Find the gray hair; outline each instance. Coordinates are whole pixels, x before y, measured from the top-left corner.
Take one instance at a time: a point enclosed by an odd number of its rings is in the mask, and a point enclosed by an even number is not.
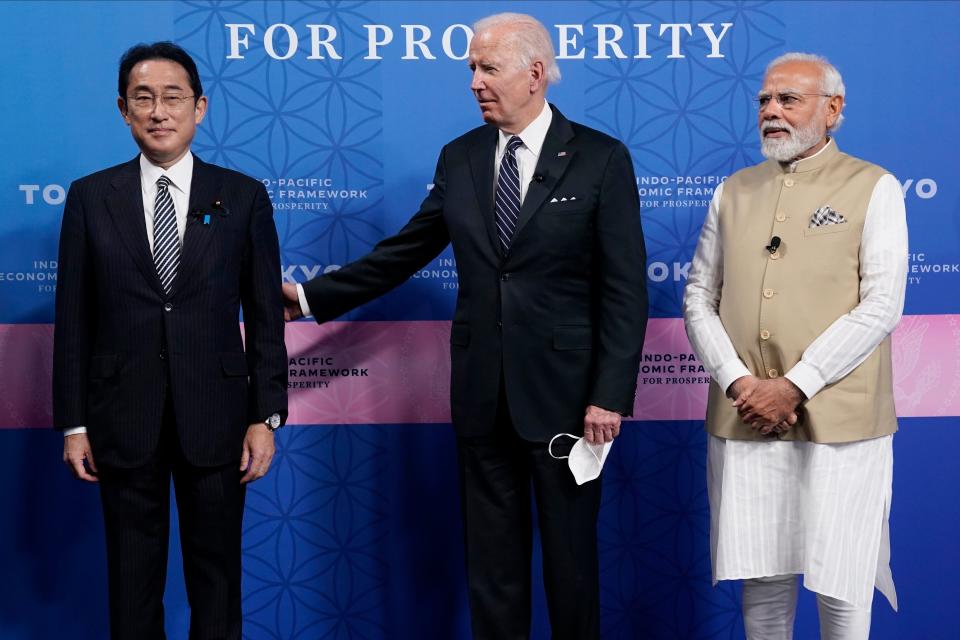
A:
[[[527,68],[535,61],[539,60],[543,63],[546,81],[549,85],[559,81],[561,77],[560,71],[556,63],[552,42],[549,33],[542,23],[531,16],[525,14],[505,12],[479,19],[473,26],[475,37],[484,31],[508,24],[514,27],[504,41],[517,56],[516,63],[519,68]]]
[[[845,97],[845,87],[840,73],[837,69],[826,57],[810,53],[794,52],[788,52],[776,58],[767,65],[766,74],[776,67],[789,62],[808,62],[816,64],[821,69],[820,88],[821,93],[831,96],[838,96]],[[830,131],[838,130],[844,120],[844,116],[841,112]]]

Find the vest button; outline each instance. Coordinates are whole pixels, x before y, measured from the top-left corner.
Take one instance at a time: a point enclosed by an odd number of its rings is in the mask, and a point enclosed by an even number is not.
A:
[[[786,215],[782,212],[778,212],[776,215],[776,221],[780,222],[784,222],[786,219]]]
[[[767,330],[766,331],[765,329],[760,331],[760,338],[763,340],[767,340],[771,337],[771,333]]]
[[[765,288],[762,293],[763,297],[768,299],[772,298],[774,294],[774,290],[769,288]]]
[[[784,181],[784,185],[787,187],[791,187],[794,186],[795,182],[792,178],[786,178]]]
[[[772,368],[767,371],[768,375],[770,379],[776,378],[780,375],[777,369]]]

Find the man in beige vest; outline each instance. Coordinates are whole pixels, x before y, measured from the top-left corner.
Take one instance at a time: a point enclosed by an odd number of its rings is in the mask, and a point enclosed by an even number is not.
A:
[[[893,398],[890,335],[902,314],[907,268],[907,231],[902,193],[896,179],[880,167],[841,153],[831,133],[841,124],[845,90],[839,71],[818,55],[790,53],[771,62],[757,98],[759,130],[764,163],[738,171],[716,190],[706,217],[685,291],[684,316],[690,342],[712,377],[707,410],[709,484],[713,580],[743,579],[743,621],[748,639],[791,639],[800,573],[805,587],[816,593],[823,639],[867,639],[874,586],[897,608],[889,560],[888,522],[892,477],[892,435],[897,427]]]

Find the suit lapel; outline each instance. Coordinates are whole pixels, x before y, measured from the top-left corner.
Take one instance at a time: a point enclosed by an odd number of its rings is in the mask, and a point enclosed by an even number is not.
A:
[[[574,134],[569,122],[552,104],[553,117],[541,150],[534,175],[543,177],[540,181],[535,180],[531,181],[519,213],[513,243],[523,228],[541,207],[548,196],[553,192],[565,173],[576,151],[567,147]]]
[[[498,131],[494,126],[488,126],[481,132],[479,142],[470,148],[469,158],[479,210],[483,218],[491,244],[499,254],[501,248],[494,222],[493,197],[494,165]]]
[[[172,286],[171,298],[191,282],[188,274],[195,272],[200,259],[203,255],[215,231],[216,221],[212,220],[210,224],[202,224],[202,214],[212,212],[213,204],[222,198],[220,191],[221,186],[216,174],[207,163],[194,156],[194,160],[186,227],[178,272]]]
[[[118,172],[111,181],[112,190],[106,197],[107,210],[124,244],[148,282],[161,297],[165,297],[150,250],[146,230],[138,156],[131,161],[121,166]]]

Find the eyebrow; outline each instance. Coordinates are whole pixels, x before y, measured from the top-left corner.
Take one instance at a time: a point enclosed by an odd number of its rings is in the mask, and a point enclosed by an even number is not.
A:
[[[178,84],[169,84],[163,86],[162,91],[173,90],[182,90],[185,88]],[[138,84],[131,88],[134,91],[142,90],[151,91],[153,87],[143,84]]]
[[[801,94],[805,93],[803,90],[794,88],[784,88],[775,92],[778,94],[787,94],[792,93],[797,94]],[[770,92],[761,90],[756,96],[760,97],[772,95]]]

